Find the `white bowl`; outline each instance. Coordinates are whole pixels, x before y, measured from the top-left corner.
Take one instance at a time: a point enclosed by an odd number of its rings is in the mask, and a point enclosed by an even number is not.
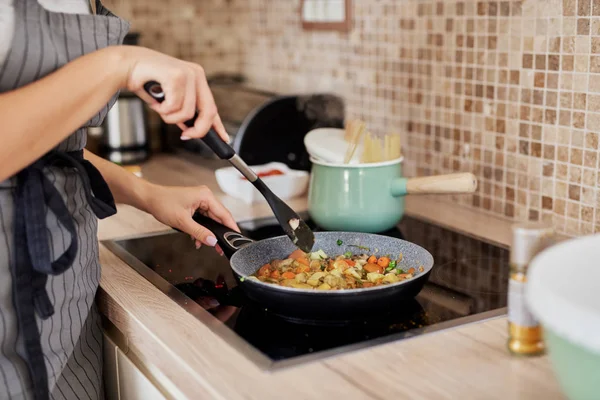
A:
[[[268,164],[250,167],[258,174],[275,169],[282,171],[284,175],[277,175],[262,177],[263,182],[271,189],[276,196],[283,200],[291,199],[300,196],[305,193],[308,187],[309,179],[309,173],[305,171],[293,170],[286,165],[282,163],[273,162]],[[248,181],[233,167],[228,167],[219,169],[215,171],[216,179],[219,186],[224,193],[241,200],[249,204],[254,203],[266,203],[266,201],[257,189]]]

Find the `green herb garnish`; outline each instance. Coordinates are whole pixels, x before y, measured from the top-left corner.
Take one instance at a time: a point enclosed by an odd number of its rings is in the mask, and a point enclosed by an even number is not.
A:
[[[356,245],[349,245],[349,247],[355,247],[362,250],[369,251],[370,251],[370,248],[368,247]]]
[[[392,260],[393,261],[390,261],[387,268],[386,267],[386,272],[390,272],[391,271],[395,268],[396,268],[396,261]]]
[[[337,245],[340,246],[343,244],[343,241],[340,239],[337,240]]]
[[[244,282],[245,278],[244,277],[240,277],[240,281],[243,282]]]
[[[352,252],[348,251],[349,252],[345,252],[344,255],[345,258],[350,258],[352,256]]]

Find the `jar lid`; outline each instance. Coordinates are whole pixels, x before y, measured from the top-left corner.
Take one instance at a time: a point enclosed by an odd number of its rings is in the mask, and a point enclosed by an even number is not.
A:
[[[526,288],[526,300],[532,312],[542,325],[562,337],[585,348],[600,354],[600,292],[597,287],[600,280],[600,269],[597,264],[600,257],[600,235],[594,235],[570,240],[551,247],[542,252],[532,260],[528,274],[528,282]]]

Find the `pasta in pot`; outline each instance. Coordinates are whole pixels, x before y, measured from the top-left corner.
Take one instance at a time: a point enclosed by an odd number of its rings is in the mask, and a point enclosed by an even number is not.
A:
[[[321,250],[311,253],[306,253],[297,249],[284,260],[273,260],[269,263],[264,265],[252,275],[245,279],[256,280],[266,283],[301,289],[328,290],[338,290],[364,288],[396,283],[413,278],[416,274],[424,272],[422,265],[418,270],[409,267],[406,271],[401,268],[402,254],[393,260],[390,256],[379,256],[363,254],[354,254],[350,252],[334,257],[330,257]]]

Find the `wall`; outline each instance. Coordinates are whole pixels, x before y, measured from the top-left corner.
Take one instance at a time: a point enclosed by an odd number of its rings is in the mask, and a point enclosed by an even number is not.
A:
[[[552,220],[559,231],[569,234],[582,234],[600,231],[598,178],[600,115],[600,0],[449,1],[393,0],[354,0],[354,29],[350,34],[303,32],[299,20],[299,0],[163,1],[127,1],[127,7],[136,27],[153,35],[163,32],[162,41],[147,41],[151,46],[203,63],[210,71],[222,68],[244,72],[255,86],[283,92],[332,91],[345,96],[349,116],[364,118],[373,132],[401,132],[408,175],[434,174],[472,170],[480,180],[478,194],[447,199],[496,214],[519,220]],[[170,29],[156,30],[154,17],[171,21]],[[138,9],[161,9],[152,17],[138,14]],[[191,13],[198,16],[179,23],[178,13]]]

